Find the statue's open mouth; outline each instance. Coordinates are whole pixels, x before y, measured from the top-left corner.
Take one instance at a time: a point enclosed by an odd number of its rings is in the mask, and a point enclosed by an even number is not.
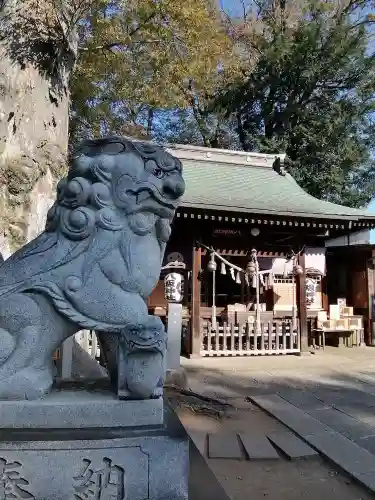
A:
[[[160,351],[161,349],[161,344],[162,344],[161,340],[156,340],[156,341],[151,339],[149,342],[145,343],[140,343],[136,341],[128,341],[127,344],[130,351],[137,350],[151,350]]]
[[[153,189],[149,186],[146,188],[141,188],[136,194],[136,205],[139,209],[148,211],[154,213],[159,216],[163,218],[167,218],[172,217],[177,205],[169,200],[167,201],[160,193],[157,189]]]

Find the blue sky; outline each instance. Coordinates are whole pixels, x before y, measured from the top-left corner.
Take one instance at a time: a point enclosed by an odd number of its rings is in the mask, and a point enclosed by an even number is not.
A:
[[[218,0],[218,1],[220,5],[224,10],[232,15],[240,15],[242,12],[242,4],[240,0]],[[249,0],[246,0],[246,4],[250,4]]]

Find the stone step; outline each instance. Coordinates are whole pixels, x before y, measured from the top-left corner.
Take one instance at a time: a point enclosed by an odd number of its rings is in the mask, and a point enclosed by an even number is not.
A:
[[[343,471],[350,477],[355,479],[358,483],[364,486],[371,491],[375,493],[375,456],[352,441],[330,427],[326,426],[276,395],[268,395],[259,397],[250,397],[250,400],[283,423],[294,432],[299,435],[313,448]]]
[[[333,429],[324,424],[288,402],[279,396],[274,394],[269,395],[249,397],[251,401],[281,422],[287,427],[304,438],[307,436],[324,433]]]
[[[244,454],[241,448],[240,442],[237,434],[233,433],[234,434],[208,434],[208,457],[212,459],[222,458],[225,459],[243,459]]]
[[[240,433],[239,436],[250,460],[257,460],[278,459],[280,458],[277,452],[268,439],[266,435],[260,433],[256,434],[253,432],[247,432],[245,433]]]
[[[292,460],[304,458],[308,458],[314,456],[318,456],[317,452],[301,440],[301,439],[291,432],[287,430],[279,430],[267,434],[268,439],[289,459]]]

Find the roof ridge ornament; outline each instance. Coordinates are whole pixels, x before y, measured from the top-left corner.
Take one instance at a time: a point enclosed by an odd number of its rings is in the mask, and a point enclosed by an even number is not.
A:
[[[284,176],[286,175],[286,170],[281,161],[281,159],[278,155],[278,157],[276,157],[274,162],[273,165],[273,170],[279,174],[279,175]]]

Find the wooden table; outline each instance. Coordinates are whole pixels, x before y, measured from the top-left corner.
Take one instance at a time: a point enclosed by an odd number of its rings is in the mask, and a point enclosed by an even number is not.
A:
[[[359,345],[358,338],[358,334],[359,330],[355,329],[320,329],[316,328],[312,330],[312,340],[313,348],[316,349],[316,334],[319,338],[319,346],[325,349],[326,339],[326,334],[338,334],[339,343],[339,347],[342,346],[349,347],[349,339],[351,339],[351,347]],[[352,341],[355,334],[355,342]]]

